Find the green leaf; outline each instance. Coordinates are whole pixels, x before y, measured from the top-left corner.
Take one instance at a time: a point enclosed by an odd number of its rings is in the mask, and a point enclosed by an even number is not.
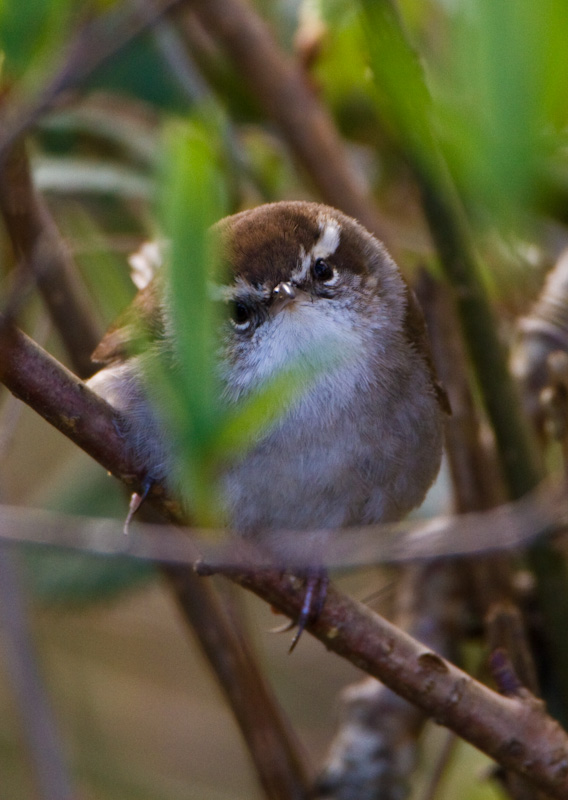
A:
[[[209,227],[226,214],[226,190],[219,157],[220,148],[218,130],[212,125],[195,118],[188,123],[177,122],[167,127],[165,135],[165,155],[160,182],[158,204],[162,230],[168,242],[166,294],[175,369],[162,362],[151,365],[150,390],[160,402],[160,412],[179,457],[180,469],[194,515],[200,524],[215,523],[211,508],[216,506],[210,447],[222,414],[220,403],[221,392],[216,364],[221,326],[220,309],[210,299],[211,287],[217,276],[218,253]]]
[[[219,459],[245,451],[272,427],[312,383],[306,380],[305,370],[300,367],[279,371],[273,378],[269,380],[258,390],[241,401],[235,411],[227,413],[223,422],[220,426],[213,445],[213,453]],[[317,378],[317,373],[312,376],[312,381]]]
[[[376,98],[383,122],[390,130],[393,137],[400,140],[407,152],[423,170],[430,171],[430,161],[436,150],[432,133],[432,105],[420,60],[408,42],[402,21],[392,0],[360,0],[363,11],[363,25],[376,86]]]
[[[568,16],[564,0],[548,0],[535,4],[529,0],[517,0],[513,3],[494,3],[489,0],[480,0],[455,14],[452,18],[448,37],[452,44],[447,58],[432,71],[438,99],[438,130],[449,162],[463,195],[483,213],[491,225],[497,224],[506,229],[516,228],[526,234],[526,222],[545,198],[550,159],[560,146],[559,134],[566,123],[565,86],[568,79],[568,67],[565,56],[565,42],[568,35]]]
[[[69,35],[69,28],[74,6],[73,0],[27,0],[21,3],[10,0],[3,0],[0,4],[0,47],[5,57],[4,72],[12,79],[24,76],[28,86],[32,88],[45,78],[45,74],[65,50]]]
[[[179,373],[191,428],[188,432],[193,447],[207,444],[218,413],[219,389],[214,356],[217,350],[217,339],[221,321],[217,307],[210,299],[210,287],[215,278],[217,257],[214,241],[209,232],[210,226],[225,215],[225,191],[211,132],[201,124],[195,122],[187,126],[174,126],[167,131],[165,172],[163,180],[160,207],[162,225],[170,245],[168,298],[171,304],[173,339],[180,368]]]

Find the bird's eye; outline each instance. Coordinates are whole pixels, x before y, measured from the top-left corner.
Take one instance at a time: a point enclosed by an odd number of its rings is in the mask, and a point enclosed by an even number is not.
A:
[[[244,303],[240,301],[233,301],[230,305],[230,316],[235,328],[242,331],[248,329],[251,323],[252,317],[252,309]]]
[[[336,271],[324,258],[318,258],[313,265],[313,276],[319,281],[324,283],[335,282],[337,275]]]

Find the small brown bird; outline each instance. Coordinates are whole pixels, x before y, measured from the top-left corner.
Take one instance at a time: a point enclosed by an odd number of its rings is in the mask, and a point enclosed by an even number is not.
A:
[[[222,294],[229,306],[219,359],[223,396],[229,404],[235,403],[273,375],[301,359],[315,375],[275,425],[244,454],[227,467],[220,481],[231,527],[244,535],[260,537],[265,530],[312,530],[397,520],[421,503],[439,468],[442,450],[444,413],[449,410],[445,393],[437,381],[430,356],[423,317],[412,292],[381,243],[354,220],[327,206],[305,202],[281,202],[261,206],[224,219],[215,226],[230,273]],[[129,324],[111,329],[93,355],[104,367],[88,384],[125,415],[134,451],[154,479],[167,479],[172,459],[154,412],[145,395],[140,377],[145,358],[169,358],[169,319],[164,281],[155,279],[134,301],[133,312],[142,316],[155,344],[145,353],[133,354],[128,345],[134,331]],[[325,361],[323,355],[331,351],[340,357]]]

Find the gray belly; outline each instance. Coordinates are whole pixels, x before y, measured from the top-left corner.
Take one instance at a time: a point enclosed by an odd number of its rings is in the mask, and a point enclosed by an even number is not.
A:
[[[408,397],[374,402],[362,392],[357,392],[342,403],[334,403],[331,394],[310,395],[270,433],[228,468],[221,479],[229,526],[241,534],[253,535],[263,530],[331,528],[396,520],[421,503],[439,468],[442,446],[442,425],[436,398],[415,403]],[[174,490],[180,488],[172,477],[172,461],[153,413],[130,366],[105,369],[88,382],[91,387],[123,412],[128,422],[126,434],[142,464],[148,465],[150,474],[157,480],[166,480]]]
[[[419,421],[402,418],[381,419],[370,415],[365,426],[348,418],[330,421],[328,425],[300,426],[293,420],[281,426],[228,471],[225,480],[225,493],[232,525],[239,531],[249,535],[264,529],[294,529],[333,528],[399,519],[421,503],[439,468],[442,445],[442,434],[438,411],[434,408]]]

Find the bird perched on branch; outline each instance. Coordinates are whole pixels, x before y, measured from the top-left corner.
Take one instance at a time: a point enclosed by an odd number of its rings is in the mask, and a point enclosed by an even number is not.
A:
[[[227,305],[218,360],[221,390],[228,405],[236,403],[278,372],[301,362],[306,384],[274,424],[226,467],[218,479],[229,525],[239,533],[262,540],[263,531],[327,529],[396,520],[421,503],[440,467],[444,413],[449,410],[445,392],[436,379],[421,311],[414,296],[382,244],[354,220],[329,207],[310,202],[282,202],[260,206],[224,219],[215,226],[228,281],[220,293]],[[142,318],[154,357],[168,360],[168,369],[176,370],[175,359],[170,357],[172,329],[165,281],[155,278],[135,299],[130,317],[110,330],[93,355],[104,367],[89,381],[90,386],[124,414],[133,448],[154,479],[167,479],[170,468],[167,442],[145,393],[141,372],[144,356],[131,348],[133,334],[132,315]],[[285,533],[271,537],[272,546],[286,554]]]

